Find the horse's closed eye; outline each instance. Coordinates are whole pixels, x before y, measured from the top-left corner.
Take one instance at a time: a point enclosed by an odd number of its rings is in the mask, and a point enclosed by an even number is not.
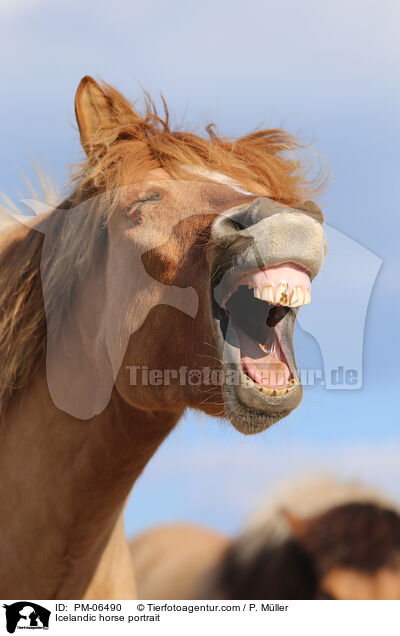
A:
[[[161,198],[160,197],[159,193],[155,193],[151,195],[150,196],[138,199],[132,204],[126,212],[126,216],[130,216],[141,211],[143,206],[148,203],[157,201]]]

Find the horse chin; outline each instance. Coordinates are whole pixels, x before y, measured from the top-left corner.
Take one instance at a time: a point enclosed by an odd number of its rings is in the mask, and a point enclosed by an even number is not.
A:
[[[289,397],[267,398],[261,398],[256,388],[254,391],[248,390],[243,395],[240,388],[225,386],[223,391],[226,411],[228,417],[233,426],[241,433],[248,435],[256,434],[262,432],[280,420],[286,417],[300,404],[302,397],[302,388],[299,383]]]
[[[222,389],[226,416],[237,430],[243,434],[250,435],[262,432],[280,420],[288,416],[301,403],[303,392],[302,386],[297,376],[295,382],[290,391],[281,395],[269,395],[255,383],[251,381],[243,370],[240,355],[239,348],[236,350],[237,363],[223,364],[224,370],[235,370],[240,379],[238,384],[223,384]],[[226,347],[225,341],[222,346]]]

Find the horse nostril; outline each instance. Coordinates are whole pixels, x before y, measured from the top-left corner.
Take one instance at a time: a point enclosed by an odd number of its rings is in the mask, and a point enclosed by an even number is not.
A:
[[[226,216],[227,220],[234,231],[241,231],[249,228],[257,223],[261,218],[259,212],[259,201],[257,200],[250,205],[242,206]]]
[[[230,242],[234,242],[239,238],[249,238],[244,231],[253,225],[258,221],[256,207],[254,203],[250,205],[243,205],[221,214],[214,222],[212,232],[214,240],[217,243],[225,245]]]
[[[240,231],[244,229],[245,227],[245,225],[237,220],[233,219],[231,219],[230,222],[231,225],[234,230]]]
[[[239,237],[244,236],[240,233],[247,227],[236,215],[222,215],[213,222],[212,234],[215,244],[225,246],[236,241]]]

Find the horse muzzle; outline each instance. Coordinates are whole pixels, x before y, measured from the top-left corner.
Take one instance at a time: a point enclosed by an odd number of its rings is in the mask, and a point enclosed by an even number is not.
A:
[[[241,432],[256,433],[289,414],[301,401],[302,389],[293,351],[293,330],[298,308],[311,301],[311,282],[321,269],[327,248],[322,226],[323,214],[314,203],[308,202],[297,208],[292,208],[259,196],[249,205],[242,205],[227,211],[218,217],[212,226],[212,262],[211,305],[223,365],[226,371],[238,371],[237,382],[223,384],[225,406],[232,422]]]

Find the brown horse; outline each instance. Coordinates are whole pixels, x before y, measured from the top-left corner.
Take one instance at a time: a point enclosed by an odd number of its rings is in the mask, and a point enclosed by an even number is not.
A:
[[[323,480],[310,487],[310,483],[300,490],[296,487],[289,498],[281,498],[260,513],[240,536],[233,539],[212,530],[184,524],[164,526],[144,533],[132,542],[131,549],[139,596],[143,599],[286,599],[341,599],[345,600],[400,599],[400,514],[399,507],[360,487]]]
[[[17,223],[2,234],[0,249],[0,344],[1,366],[0,403],[3,421],[1,432],[0,509],[3,520],[0,543],[0,596],[4,598],[134,598],[135,590],[128,547],[123,528],[123,507],[133,484],[161,442],[176,424],[187,406],[230,419],[236,428],[246,434],[257,433],[287,415],[300,403],[302,392],[293,354],[292,335],[298,307],[309,302],[310,282],[321,267],[325,250],[321,210],[307,199],[317,186],[307,179],[301,161],[293,157],[297,142],[281,130],[264,130],[233,141],[220,139],[211,128],[209,140],[187,132],[171,131],[167,116],[162,120],[150,102],[142,118],[116,90],[85,77],[76,94],[76,113],[82,145],[87,154],[67,200],[38,218],[31,228]]]

